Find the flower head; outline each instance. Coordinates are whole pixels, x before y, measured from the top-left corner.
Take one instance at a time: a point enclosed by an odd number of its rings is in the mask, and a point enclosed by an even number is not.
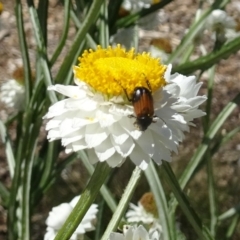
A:
[[[150,48],[149,50],[152,56],[156,58],[160,58],[163,63],[167,61],[169,57],[172,52],[172,47],[170,42],[169,39],[165,38],[154,38],[156,39],[152,39],[150,43]]]
[[[24,72],[22,67],[18,68],[13,72],[13,79],[9,79],[9,80],[2,84],[1,88],[1,92],[0,96],[2,103],[3,101],[8,108],[13,108],[17,110],[22,110],[24,107],[25,94],[24,79]]]
[[[46,221],[47,227],[47,231],[44,237],[44,240],[53,240],[57,234],[58,230],[62,227],[67,218],[77,203],[80,197],[81,196],[77,196],[69,203],[63,203],[53,208],[48,217]],[[91,231],[95,229],[94,225],[96,221],[96,215],[98,211],[97,206],[98,208],[97,204],[92,204],[88,211],[85,215],[81,222],[71,237],[70,240],[76,240],[78,239],[78,235],[81,235],[87,232]]]
[[[127,222],[132,223],[140,223],[152,225],[153,223],[157,221],[157,215],[158,215],[156,206],[153,195],[152,193],[145,193],[140,200],[137,205],[130,203],[130,208],[126,214],[126,216]]]
[[[213,32],[215,33],[215,37],[222,42],[225,42],[227,38],[227,35],[226,35],[229,30],[232,31],[234,31],[236,27],[237,23],[236,22],[232,17],[228,16],[226,12],[222,10],[218,9],[214,10],[213,10],[207,19],[206,24],[206,28],[207,28]]]
[[[154,231],[149,231],[149,232],[141,225],[139,226],[125,226],[124,229],[123,234],[119,233],[111,233],[109,239],[110,240],[159,240],[161,239],[161,235],[156,228]]]
[[[222,10],[218,9],[212,11],[207,20],[207,24],[208,28],[210,28],[215,31],[222,31],[226,29],[227,28],[233,29],[236,27],[236,23],[234,19],[232,17],[228,16],[226,12]]]
[[[145,227],[152,233],[156,231],[156,229],[158,233],[162,233],[162,227],[159,220],[158,215],[157,207],[154,198],[153,194],[150,192],[143,194],[137,206],[131,203],[130,204],[130,208],[126,214],[126,219],[128,223],[140,224],[144,224]]]
[[[180,141],[184,138],[183,131],[188,131],[193,118],[205,115],[198,107],[207,98],[196,96],[201,84],[196,84],[196,77],[187,77],[178,74],[170,75],[171,68],[161,64],[159,60],[151,57],[148,53],[136,54],[133,48],[128,52],[119,45],[115,48],[104,49],[99,46],[96,51],[91,50],[83,52],[79,66],[74,67],[75,82],[78,86],[66,86],[60,85],[50,86],[49,90],[57,91],[69,98],[58,102],[49,108],[45,118],[51,118],[46,127],[49,131],[48,136],[49,140],[61,139],[67,153],[87,149],[90,162],[105,161],[112,167],[121,165],[128,156],[137,165],[145,169],[152,157],[156,163],[161,164],[162,159],[171,161],[171,151],[177,152],[177,147]],[[151,120],[146,131],[140,131],[139,124],[135,124],[140,118]],[[136,93],[136,88],[141,90]],[[143,105],[138,104],[143,101]]]

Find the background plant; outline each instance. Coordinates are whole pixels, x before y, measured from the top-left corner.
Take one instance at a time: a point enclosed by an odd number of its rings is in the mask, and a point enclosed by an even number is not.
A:
[[[84,151],[66,156],[60,142],[47,142],[45,132],[42,127],[45,123],[41,120],[51,103],[56,102],[59,97],[52,92],[46,92],[47,86],[57,83],[66,84],[72,84],[72,67],[85,49],[94,48],[99,44],[106,47],[110,44],[109,39],[121,28],[134,26],[137,21],[147,15],[160,9],[167,8],[171,1],[163,1],[119,19],[118,13],[121,5],[121,1],[79,1],[73,2],[65,1],[61,4],[64,11],[64,20],[61,36],[57,45],[53,48],[48,41],[48,11],[50,3],[46,0],[37,4],[32,1],[24,3],[16,0],[14,4],[17,28],[24,69],[24,75],[26,96],[23,111],[8,115],[6,119],[1,120],[0,129],[9,171],[9,180],[0,182],[0,193],[2,206],[7,210],[8,239],[32,239],[35,233],[31,223],[32,217],[41,211],[39,203],[43,204],[43,196],[49,202],[62,202],[46,197],[65,175],[69,182],[69,172],[72,166],[79,163],[80,158],[85,166],[85,170],[79,167],[82,175],[75,187],[74,194],[79,194],[86,184],[93,169],[89,166]],[[230,205],[226,196],[235,188],[225,189],[225,193],[215,188],[216,182],[217,162],[230,140],[239,135],[239,117],[235,109],[239,103],[239,83],[231,96],[218,106],[212,107],[214,96],[214,90],[218,88],[220,84],[228,90],[226,82],[214,84],[216,73],[223,60],[235,53],[240,49],[240,38],[238,37],[221,45],[218,50],[213,51],[215,41],[205,44],[204,39],[202,43],[208,51],[203,57],[199,51],[199,46],[193,41],[210,13],[215,9],[228,7],[228,1],[216,1],[206,6],[199,3],[200,17],[192,18],[187,32],[176,47],[169,58],[169,62],[174,63],[175,71],[186,74],[197,74],[199,81],[203,78],[207,79],[205,93],[208,97],[206,108],[207,115],[203,122],[203,131],[193,131],[198,140],[194,142],[195,150],[191,149],[188,155],[183,154],[180,158],[187,158],[187,161],[182,160],[172,164],[163,163],[162,167],[157,167],[152,164],[146,172],[146,179],[142,176],[139,184],[146,190],[152,190],[158,203],[168,220],[168,224],[164,228],[164,239],[177,239],[183,235],[176,231],[175,223],[179,221],[181,225],[180,229],[189,239],[196,234],[203,239],[216,239],[220,236],[224,239],[229,239],[234,236],[238,236],[239,204],[235,198]],[[105,230],[122,192],[130,177],[127,173],[123,176],[120,168],[113,170],[102,191],[102,197],[98,196],[97,201],[100,205],[99,224],[96,232],[90,238],[100,239]],[[198,187],[195,177],[206,172],[207,179],[204,197],[209,196],[208,201],[204,201],[200,207],[196,204],[203,195],[196,193],[194,188]],[[32,26],[34,51],[33,55],[29,47],[32,43],[26,30],[24,18],[26,11]],[[137,181],[127,197],[134,193],[134,200],[138,200],[141,190],[134,191]],[[63,188],[62,200],[68,199],[67,194],[69,186],[66,184]],[[136,37],[132,43],[141,48],[141,40]],[[119,215],[121,216],[131,199],[127,199]],[[190,149],[188,140],[181,147]],[[32,81],[31,71],[35,71],[35,82]],[[69,33],[70,26],[75,29],[74,34]],[[119,183],[115,185],[110,183],[112,179]],[[116,230],[116,226],[112,225],[111,231]],[[185,230],[192,224],[191,231]],[[236,73],[230,72],[230,78]],[[231,122],[229,116],[234,113]],[[67,44],[70,37],[72,44]],[[49,210],[54,204],[45,208]],[[19,208],[21,213],[16,215]],[[191,57],[196,57],[193,62]],[[234,193],[230,196],[234,198]],[[238,158],[236,154],[236,163]]]

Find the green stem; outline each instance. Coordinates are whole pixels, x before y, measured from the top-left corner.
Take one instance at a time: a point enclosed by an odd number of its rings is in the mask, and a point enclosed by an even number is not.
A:
[[[215,66],[213,66],[213,68],[212,66],[210,70],[209,68],[208,74],[209,72],[208,89],[208,95],[206,107],[206,116],[204,118],[204,129],[205,133],[206,133],[209,127],[210,116],[211,112],[212,100],[213,90],[214,82],[215,70]]]
[[[218,217],[218,221],[222,221],[226,219],[230,218],[235,215],[240,215],[240,203],[237,205],[236,205],[222,214]]]
[[[72,66],[78,56],[76,56],[76,52],[78,52],[79,46],[83,41],[85,38],[87,33],[90,28],[95,22],[99,14],[99,11],[104,0],[94,0],[82,25],[77,34],[71,49],[68,55],[66,56],[64,61],[59,69],[60,69],[56,77],[55,82],[59,83],[64,79],[67,77],[69,71],[72,71]]]
[[[105,48],[107,48],[109,45],[109,33],[108,16],[108,2],[105,0],[101,7],[100,18],[100,45]]]
[[[205,240],[208,239],[208,240],[213,239],[209,231],[202,223],[200,219],[195,212],[191,206],[187,198],[181,189],[181,188],[168,162],[163,161],[162,166],[163,167],[164,179],[166,180],[175,196],[180,206],[187,218],[189,222],[193,227],[195,231],[198,235],[199,239]]]
[[[103,184],[100,190],[102,196],[104,200],[108,206],[111,210],[113,212],[115,212],[117,207],[116,201],[114,199],[111,193],[105,184]],[[78,154],[81,158],[81,159],[89,174],[92,175],[94,171],[94,168],[92,164],[91,165],[86,154],[84,151],[79,151],[79,154]]]
[[[19,38],[20,47],[22,55],[24,71],[24,76],[25,96],[25,105],[26,107],[29,102],[31,97],[32,91],[32,81],[30,64],[28,50],[28,48],[26,40],[25,32],[23,24],[22,4],[21,4],[20,0],[16,0],[15,12],[16,16],[17,26]]]
[[[197,167],[201,160],[203,156],[206,152],[209,146],[209,144],[212,140],[225,121],[233,111],[238,105],[240,102],[240,92],[232,101],[228,103],[212,124],[209,129],[205,136],[201,145],[200,145],[182,174],[179,181],[182,189],[183,188],[184,188],[190,179],[193,173]]]
[[[163,231],[164,239],[165,240],[169,239],[174,240],[174,232],[175,226],[171,226],[168,211],[169,213],[166,197],[161,183],[154,165],[152,161],[150,161],[150,163],[148,167],[144,172],[150,186],[152,192],[153,192],[155,200],[158,210],[158,214],[162,227]],[[170,228],[173,227],[173,229]]]
[[[220,61],[220,60],[228,58],[231,54],[236,53],[240,48],[240,37],[239,37],[226,44],[218,51],[213,52],[205,56],[201,57],[194,61],[185,63],[176,67],[174,67],[173,72],[178,72],[186,75],[198,70],[204,71],[208,69],[212,66]]]
[[[80,223],[89,208],[97,196],[101,187],[105,181],[109,174],[111,169],[108,165],[107,163],[103,162],[104,163],[98,162],[98,163],[92,176],[81,197],[71,213],[62,227],[55,238],[55,240],[69,240],[73,233]]]
[[[217,218],[217,214],[216,197],[215,188],[214,175],[211,156],[210,149],[208,149],[206,154],[205,155],[206,159],[207,157],[207,167],[208,185],[209,200],[210,208],[210,214],[211,218],[210,229],[212,236],[215,237],[216,232]]]
[[[96,43],[92,37],[88,32],[86,35],[86,39],[89,47],[93,49],[96,49],[97,48],[97,44]],[[70,12],[72,21],[73,21],[77,28],[80,29],[82,27],[82,23],[81,23],[76,15],[72,9]]]
[[[12,179],[14,175],[15,163],[15,159],[13,151],[11,144],[11,141],[9,136],[7,132],[7,129],[2,121],[0,119],[0,134],[2,142],[5,146],[6,160],[7,160],[10,176]]]
[[[59,56],[62,50],[65,45],[69,28],[70,12],[70,5],[71,1],[67,0],[65,0],[64,3],[64,21],[63,32],[58,45],[50,61],[50,66],[52,66],[55,62]]]
[[[215,237],[216,232],[217,216],[216,196],[215,189],[214,175],[212,163],[211,153],[209,148],[208,147],[205,157],[207,165],[206,164],[207,169],[208,183],[208,188],[209,198],[211,222],[210,225],[210,230],[213,237]],[[209,127],[210,118],[212,106],[212,99],[214,82],[215,70],[215,66],[214,66],[207,72],[209,73],[208,88],[208,97],[206,107],[206,115],[204,119],[205,121],[204,127],[204,131],[205,133],[208,131]]]
[[[235,231],[238,225],[240,217],[240,215],[235,215],[232,220],[230,224],[229,225],[226,235],[226,239],[234,239],[232,238]]]
[[[131,199],[135,189],[140,179],[142,171],[139,167],[136,167],[132,174],[132,175],[126,188],[122,197],[116,210],[113,215],[111,220],[108,226],[101,239],[102,240],[108,240],[111,233],[112,232],[117,229],[119,223],[122,218],[122,217],[126,210]]]
[[[219,9],[225,6],[229,1],[230,0],[216,0],[218,1],[214,1],[211,7],[206,10],[197,21],[193,23],[186,35],[182,39],[180,44],[167,61],[170,63],[172,62],[179,57],[179,55],[183,53],[188,47],[194,37],[201,31],[202,27],[206,20],[206,19],[208,16],[213,10],[214,9]]]

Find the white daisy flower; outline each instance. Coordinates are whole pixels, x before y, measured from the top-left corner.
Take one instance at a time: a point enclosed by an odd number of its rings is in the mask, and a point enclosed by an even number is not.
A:
[[[112,36],[110,41],[113,43],[113,46],[116,46],[115,42],[116,43],[121,43],[126,49],[130,49],[133,45],[134,47],[134,40],[136,35],[138,35],[138,30],[134,27],[130,27],[128,28],[124,28],[118,29],[117,33]]]
[[[143,194],[137,205],[130,203],[129,207],[130,207],[126,214],[126,219],[128,223],[133,223],[142,224],[153,232],[157,229],[160,234],[162,231],[162,227],[159,220],[157,207],[155,202],[153,194],[150,192]]]
[[[24,105],[25,94],[25,90],[24,86],[20,84],[14,79],[11,79],[6,82],[2,84],[1,89],[0,97],[2,102],[5,103],[6,107],[11,108],[13,108],[17,110],[22,110]]]
[[[126,218],[127,222],[132,223],[138,223],[140,222],[146,224],[152,224],[157,221],[157,217],[158,213],[156,205],[153,194],[150,192],[148,192],[144,194],[143,195],[139,201],[137,207],[135,204],[131,203],[130,204],[130,208],[127,212],[126,214]]]
[[[23,68],[17,68],[13,73],[13,79],[10,79],[3,83],[1,87],[0,88],[1,92],[0,93],[0,100],[5,104],[7,108],[12,108],[16,110],[23,110],[24,106],[25,95],[24,78],[24,73]]]
[[[216,36],[213,36],[213,38],[216,38],[222,42],[225,42],[227,38],[226,35],[227,30],[231,29],[233,30],[235,29],[237,24],[233,17],[228,16],[226,12],[222,10],[218,9],[215,10],[214,9],[208,17],[206,23],[206,28],[216,33]]]
[[[110,240],[159,240],[161,239],[161,235],[156,229],[153,231],[148,232],[142,225],[138,226],[125,226],[124,229],[123,234],[119,233],[111,233],[109,239]]]
[[[161,62],[163,63],[167,62],[167,61],[169,57],[172,52],[172,47],[170,42],[169,39],[165,38],[154,38],[156,39],[152,39],[150,43],[149,52],[150,52],[152,57],[159,58],[160,58]]]
[[[124,0],[122,4],[122,8],[123,8],[128,11],[135,12],[139,11],[144,8],[149,8],[151,5],[156,3],[160,1],[144,0],[139,1],[137,0]]]
[[[115,48],[102,49],[99,45],[96,51],[91,50],[85,51],[80,59],[80,65],[74,67],[75,80],[76,86],[68,86],[60,85],[50,86],[48,90],[54,90],[68,97],[52,105],[44,118],[50,119],[46,126],[49,141],[60,139],[66,148],[66,153],[75,152],[81,150],[87,150],[91,163],[101,162],[105,161],[112,167],[120,166],[128,156],[137,165],[145,170],[151,158],[159,165],[162,160],[171,161],[171,151],[177,152],[178,145],[184,138],[183,132],[188,130],[193,118],[205,115],[198,107],[207,98],[203,96],[196,96],[201,84],[196,84],[196,77],[188,77],[178,74],[170,75],[171,68],[160,64],[159,59],[152,58],[148,53],[136,54],[133,48],[128,52],[119,45]]]
[[[147,224],[152,224],[156,219],[153,214],[145,210],[144,206],[139,202],[138,201],[138,205],[136,205],[132,203],[129,204],[130,209],[128,210],[126,214],[126,218],[127,222],[131,223],[135,223],[140,222]]]
[[[161,9],[145,16],[139,19],[137,23],[136,23],[138,27],[137,29],[131,26],[131,27],[126,28],[118,29],[117,33],[112,36],[111,39],[111,43],[116,44],[114,43],[119,43],[124,46],[128,49],[133,46],[135,39],[135,37],[137,34],[140,39],[141,35],[141,31],[157,29],[160,23],[164,22],[166,18],[166,17],[165,13],[163,9]],[[125,0],[122,4],[119,13],[119,17],[123,17],[131,13],[134,13],[139,11],[145,8],[145,9],[151,7],[151,5],[161,2],[157,0],[153,1],[149,0],[143,1],[129,0]]]
[[[50,212],[46,222],[47,227],[45,237],[44,235],[44,240],[53,240],[57,234],[57,233],[61,228],[68,217],[77,203],[80,197],[81,196],[77,196],[69,203],[63,203],[55,207],[53,207],[51,212]],[[92,204],[88,211],[85,215],[81,222],[71,237],[70,240],[77,240],[79,235],[82,235],[87,232],[95,230],[96,215],[98,211],[98,207],[97,204]]]

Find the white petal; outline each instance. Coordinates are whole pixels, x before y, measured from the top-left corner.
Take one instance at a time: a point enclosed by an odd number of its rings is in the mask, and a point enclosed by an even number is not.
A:
[[[125,240],[124,236],[122,234],[118,233],[111,233],[109,237],[109,240]]]
[[[106,109],[99,110],[96,112],[96,116],[99,122],[101,128],[104,128],[110,126],[120,118],[118,116],[118,118],[116,117],[112,114],[108,113],[107,109],[105,108]]]
[[[148,128],[135,143],[138,144],[143,151],[150,157],[152,157],[152,156],[154,152],[155,147],[151,132],[151,130],[150,132]]]
[[[85,98],[81,99],[68,99],[68,101],[66,101],[65,106],[68,110],[77,110],[75,109],[86,111],[92,111],[96,109],[98,105],[98,102],[89,98]]]
[[[84,139],[79,139],[81,140],[76,141],[72,143],[71,142],[72,148],[72,150],[75,152],[85,149],[89,146],[88,145],[85,141]]]
[[[92,148],[100,145],[108,137],[109,133],[105,131],[107,130],[102,128],[101,128],[97,122],[96,124],[88,125],[86,126],[85,139],[86,143],[88,144],[88,148]],[[101,145],[100,148],[102,148]]]
[[[106,160],[110,158],[115,152],[116,151],[109,138],[108,138],[99,145],[94,148],[95,150],[95,152],[98,158],[101,162]]]
[[[44,240],[54,240],[54,239],[56,235],[56,233],[54,229],[50,227],[47,227],[47,230],[44,236]]]
[[[59,101],[58,102],[49,107],[49,111],[48,112],[43,118],[50,118],[61,115],[66,112],[68,112],[68,111],[65,107],[65,103],[69,100],[67,99]]]
[[[112,138],[116,144],[122,144],[130,137],[129,134],[126,133],[121,126],[121,125],[117,123],[118,124],[114,124],[110,126],[109,127],[109,131],[111,132]]]
[[[157,151],[155,151],[155,152],[152,158],[153,158],[156,163],[160,165],[162,160],[171,161],[172,157],[171,159],[171,154],[170,150],[165,147],[163,143],[159,140],[158,135],[157,135],[154,133],[153,132],[154,141],[156,145]]]
[[[58,92],[68,97],[78,99],[85,98],[86,96],[86,92],[78,87],[79,86],[68,86],[57,84],[56,85],[50,86],[49,85],[48,90],[53,90]]]
[[[137,144],[134,149],[130,155],[130,159],[134,162],[135,165],[140,167],[143,170],[145,170],[148,165],[150,161],[150,159],[148,155],[144,152],[143,151]]]
[[[119,167],[124,163],[126,159],[125,159],[120,155],[117,153],[114,154],[106,160],[106,161],[110,167]]]
[[[47,139],[49,139],[49,141],[51,141],[56,140],[61,138],[60,131],[58,130],[51,130],[48,132]]]
[[[147,240],[149,239],[149,235],[145,228],[141,225],[140,225],[134,233],[134,235],[133,240],[138,240],[140,239]]]
[[[63,203],[56,207],[53,207],[51,212],[50,212],[48,217],[46,221],[46,224],[50,227],[58,230],[59,229],[61,228],[64,223],[71,212],[72,211],[72,207],[67,203]],[[59,215],[59,212],[61,212],[61,215]]]
[[[130,155],[135,146],[135,144],[131,138],[128,138],[124,143],[117,145],[115,145],[115,144],[112,139],[113,145],[114,145],[117,152],[124,158],[125,158]]]

